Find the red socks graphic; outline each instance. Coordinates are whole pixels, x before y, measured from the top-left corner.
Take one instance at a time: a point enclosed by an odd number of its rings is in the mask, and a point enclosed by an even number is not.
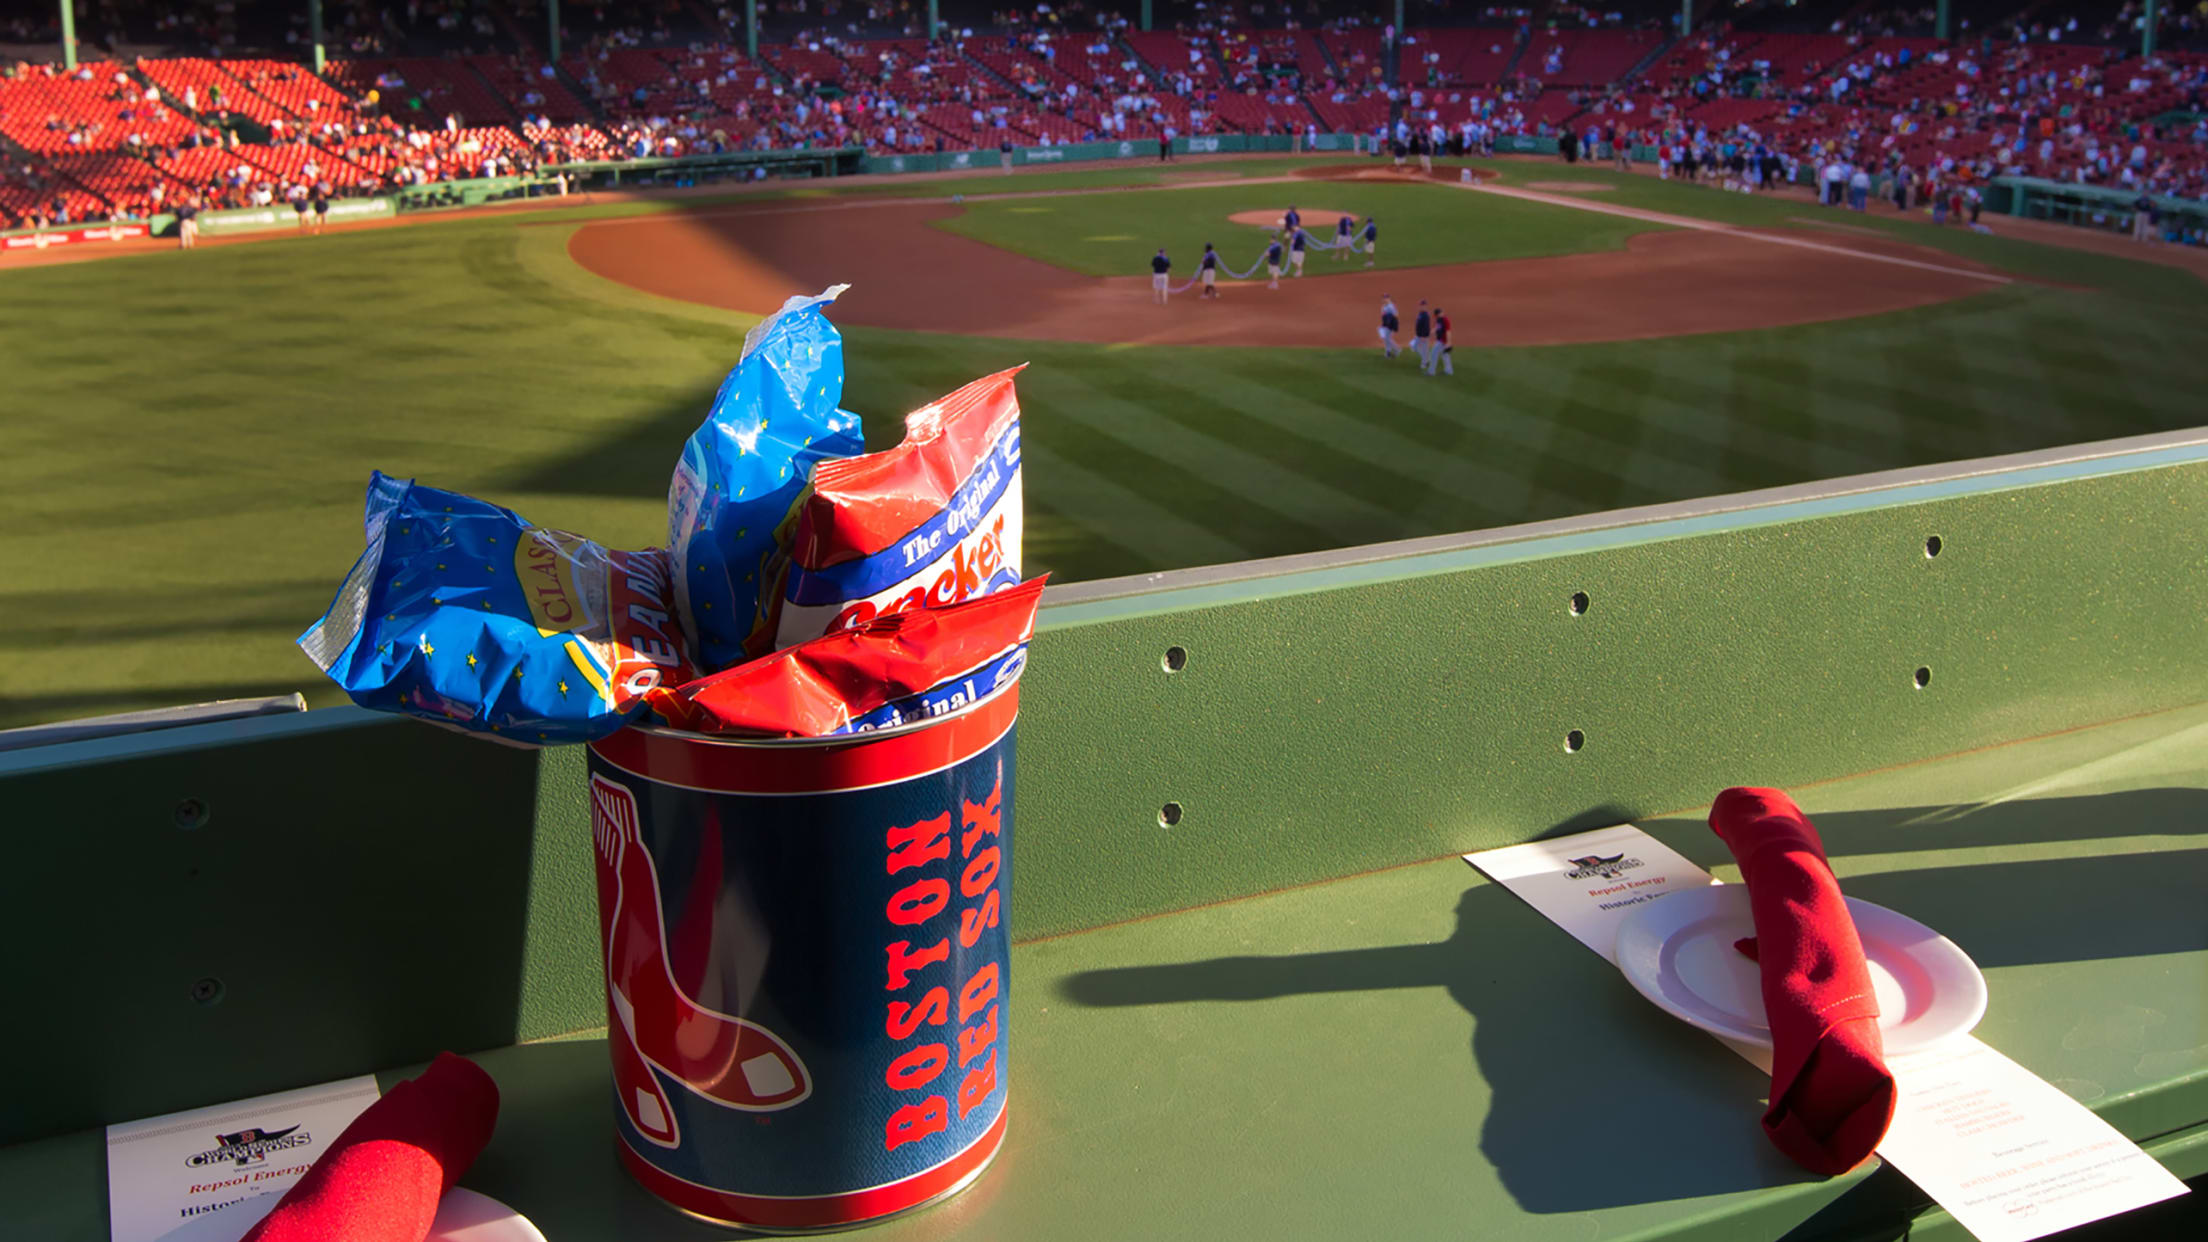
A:
[[[398,1084],[353,1120],[266,1218],[245,1235],[243,1242],[421,1242],[427,1236],[442,1197],[467,1170],[491,1138],[499,1106],[498,1087],[479,1066],[449,1052],[440,1055],[423,1076]]]
[[[630,1120],[653,1141],[672,1146],[679,1134],[654,1069],[698,1095],[739,1110],[770,1111],[790,1106],[810,1094],[810,1080],[800,1060],[777,1036],[747,1020],[700,1006],[678,988],[669,970],[658,876],[640,837],[632,793],[615,783],[594,777],[592,802],[602,928],[617,1089]],[[625,1071],[623,1062],[633,1051],[635,1061]]]

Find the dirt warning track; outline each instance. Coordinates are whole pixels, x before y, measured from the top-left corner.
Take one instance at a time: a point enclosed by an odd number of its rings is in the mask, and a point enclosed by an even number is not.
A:
[[[1742,230],[1685,228],[1636,234],[1623,250],[1376,272],[1314,252],[1307,277],[1267,290],[1264,280],[1222,282],[1223,297],[1204,302],[1192,290],[1163,307],[1152,304],[1148,276],[1090,278],[929,226],[964,210],[955,204],[840,204],[827,212],[785,203],[603,221],[582,226],[568,242],[573,261],[601,276],[662,296],[754,313],[773,311],[790,294],[850,281],[835,317],[845,324],[972,335],[1088,342],[1342,347],[1372,345],[1380,298],[1390,293],[1407,313],[1423,298],[1450,311],[1459,344],[1504,346],[1581,343],[1745,330],[1865,316],[1929,305],[1986,290],[2001,279],[1941,252],[1826,233],[1766,234]],[[1175,256],[1175,284],[1194,274],[1195,254]]]

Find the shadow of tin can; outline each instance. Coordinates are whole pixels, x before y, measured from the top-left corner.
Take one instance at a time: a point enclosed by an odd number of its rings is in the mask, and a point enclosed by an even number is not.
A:
[[[617,1130],[624,1164],[648,1191],[690,1215],[761,1231],[843,1228],[924,1206],[970,1185],[999,1150],[1006,1127],[1008,940],[1018,683],[943,716],[876,732],[819,739],[730,739],[648,727],[627,729],[590,744],[588,763]]]

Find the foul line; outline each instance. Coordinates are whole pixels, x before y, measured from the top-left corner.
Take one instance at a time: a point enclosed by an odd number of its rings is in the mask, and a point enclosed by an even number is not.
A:
[[[1725,234],[1751,240],[1842,255],[2005,285],[2016,283],[2012,278],[1992,273],[1966,269],[1802,239],[1770,234],[1722,223],[1496,185],[1458,182],[1446,183],[1458,188],[1694,230]]]

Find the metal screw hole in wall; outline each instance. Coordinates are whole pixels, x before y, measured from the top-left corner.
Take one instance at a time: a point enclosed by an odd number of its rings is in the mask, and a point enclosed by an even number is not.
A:
[[[191,988],[192,999],[200,1005],[209,1006],[219,1003],[223,996],[225,989],[221,980],[211,976],[202,978],[194,982]]]
[[[187,797],[181,800],[175,805],[173,816],[177,827],[184,830],[194,830],[203,826],[207,823],[211,813],[209,807],[200,799]]]
[[[1187,660],[1187,653],[1184,647],[1172,646],[1166,650],[1161,660],[1161,667],[1168,673],[1178,672],[1185,667]]]
[[[1924,554],[1927,559],[1938,557],[1944,545],[1941,537],[1935,534],[1927,537],[1924,546]]]
[[[1178,824],[1183,816],[1183,809],[1180,803],[1170,801],[1163,804],[1157,817],[1160,826],[1169,828]]]
[[[1567,753],[1576,753],[1584,747],[1586,738],[1582,730],[1574,729],[1568,732],[1565,737],[1563,747]]]
[[[1570,615],[1576,616],[1585,615],[1591,602],[1586,592],[1575,592],[1570,598],[1568,605]]]
[[[1916,688],[1921,689],[1928,687],[1932,679],[1932,671],[1927,667],[1918,667],[1913,674],[1913,681]]]

